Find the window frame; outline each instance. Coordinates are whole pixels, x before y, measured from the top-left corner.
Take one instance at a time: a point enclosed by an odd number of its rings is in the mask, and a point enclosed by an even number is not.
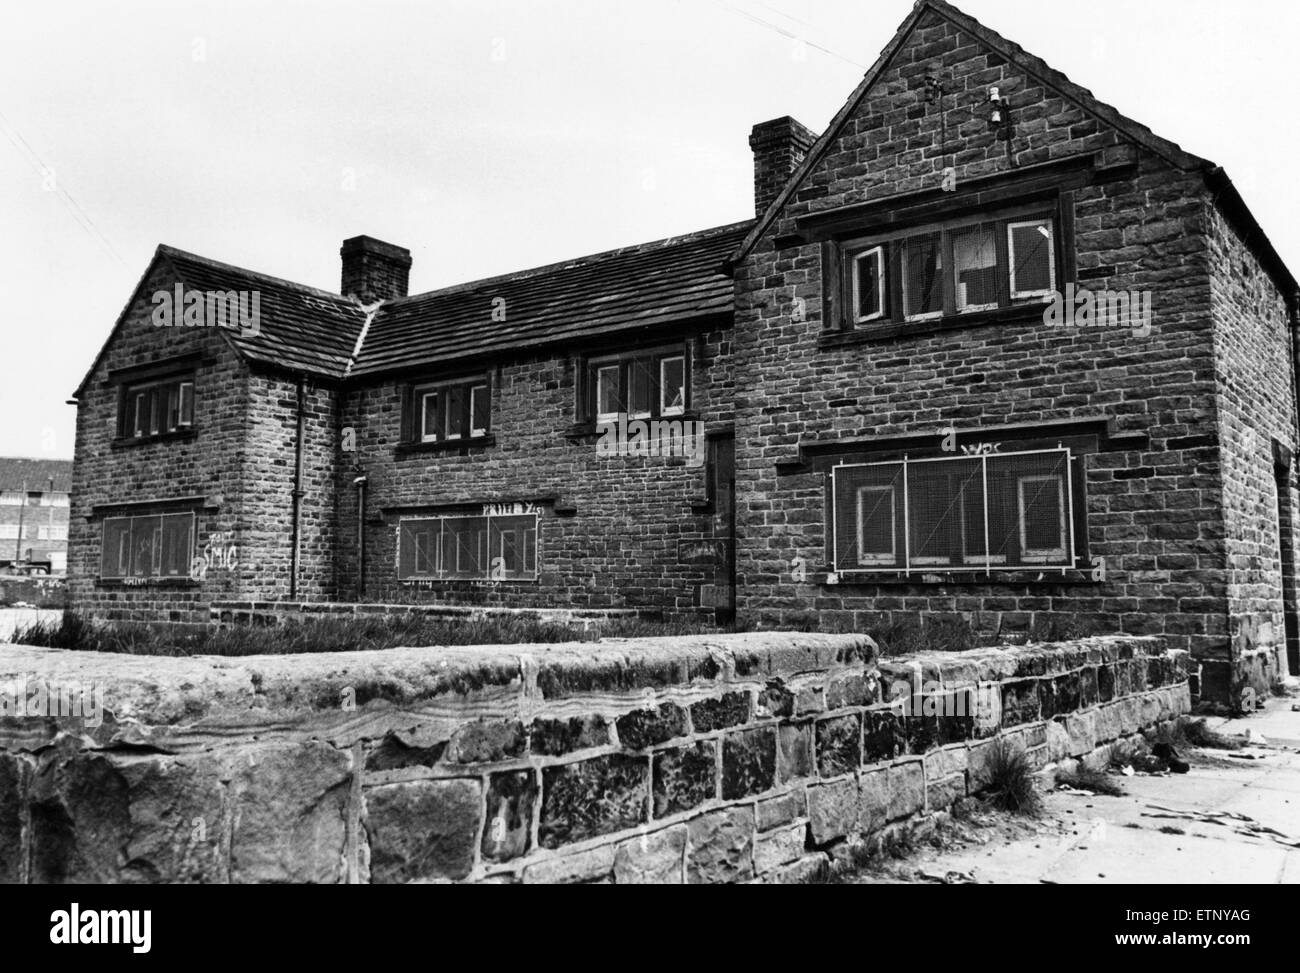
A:
[[[1017,505],[1017,525],[1019,536],[1021,562],[1028,564],[1051,564],[1054,557],[1063,559],[1068,555],[1071,542],[1069,532],[1068,505],[1066,490],[1068,484],[1062,483],[1062,478],[1055,474],[1016,474]],[[1057,483],[1057,498],[1059,539],[1063,542],[1061,547],[1052,549],[1032,548],[1028,546],[1028,523],[1025,504],[1025,483],[1049,481]]]
[[[1066,446],[1056,446],[980,454],[907,457],[871,462],[840,462],[831,467],[827,476],[826,521],[830,570],[838,575],[852,576],[987,575],[1002,572],[1065,572],[1076,570],[1087,557],[1086,497],[1081,454]],[[906,470],[932,463],[950,463],[957,459],[983,463],[986,477],[989,462],[1020,457],[1044,457],[1054,454],[1064,457],[1058,470],[1046,473],[1023,469],[1001,474],[1015,482],[1014,528],[1017,547],[1014,561],[1005,553],[993,553],[992,537],[984,554],[970,553],[969,512],[963,489],[959,490],[960,501],[956,527],[960,532],[960,551],[947,557],[917,557],[911,552],[914,526],[908,501],[909,479]],[[899,517],[896,505],[893,516],[895,543],[893,558],[889,563],[862,564],[860,499],[866,488],[886,487],[904,494],[901,530],[905,538],[904,555],[898,552]],[[1028,549],[1022,481],[1055,480],[1058,484],[1058,504],[1064,549]],[[840,489],[836,479],[843,471],[867,469],[899,469],[890,483],[851,483],[852,518],[838,515]],[[856,550],[840,552],[840,533],[847,530],[855,530]],[[985,479],[984,510],[994,510]],[[1012,498],[1004,495],[998,501],[1010,503]]]
[[[472,376],[413,383],[409,388],[404,421],[407,431],[402,441],[406,445],[451,447],[475,443],[486,439],[491,434],[492,384],[488,375],[478,374]],[[475,427],[474,400],[479,389],[486,396],[485,427]],[[455,401],[458,420],[455,433],[450,431],[450,407]],[[434,431],[429,430],[429,414],[425,403],[434,397]],[[460,393],[458,398],[453,397],[453,391]]]
[[[855,500],[855,514],[858,545],[858,566],[883,566],[896,567],[898,559],[898,539],[897,490],[893,484],[863,484],[856,489]],[[885,556],[883,552],[871,552],[876,561],[870,563],[863,555],[864,521],[862,505],[863,495],[870,491],[888,491],[890,506],[890,532],[891,546],[888,556],[888,561],[882,560]]]
[[[839,284],[827,277],[827,286],[836,294],[840,307],[832,317],[832,328],[850,332],[860,330],[865,333],[897,329],[905,335],[913,324],[930,326],[919,331],[961,324],[1011,312],[1034,308],[1060,286],[1060,278],[1066,259],[1067,220],[1062,200],[1056,197],[982,212],[968,212],[963,215],[896,226],[882,232],[849,237],[828,245],[827,259],[837,259]],[[956,266],[953,240],[962,231],[984,226],[991,232],[996,261],[998,303],[959,308],[957,304]],[[1010,228],[1047,225],[1049,232],[1049,290],[1014,293],[1012,287]],[[941,289],[941,310],[908,314],[908,242],[932,235],[937,237],[938,278]],[[881,300],[884,314],[864,319],[859,318],[859,260],[879,248],[882,271]]]
[[[150,583],[184,581],[192,581],[190,570],[197,551],[197,513],[192,510],[159,510],[105,516],[100,523],[100,561],[97,577],[97,582],[129,582]],[[164,554],[163,543],[167,521],[188,517],[188,553],[178,573],[162,574]],[[124,521],[129,525],[124,536],[126,542],[128,565],[126,573],[105,574],[105,564],[110,524]],[[154,536],[151,540],[151,572],[144,574],[136,573],[134,569],[139,547],[135,530],[136,521],[159,521]],[[120,572],[122,562],[122,552],[120,546],[116,561]]]
[[[881,243],[853,253],[850,258],[852,263],[851,306],[854,324],[864,324],[884,318],[889,310],[887,295],[887,268],[885,258],[885,245]],[[877,285],[876,294],[878,310],[873,314],[865,316],[858,314],[861,307],[861,262],[872,255],[875,256],[877,268]]]
[[[1050,297],[1056,288],[1056,260],[1057,230],[1056,221],[1049,217],[1007,222],[1005,226],[1008,278],[1008,293],[1011,301]],[[1031,291],[1017,291],[1015,277],[1016,265],[1014,249],[1014,230],[1018,228],[1031,227],[1040,227],[1045,225],[1048,229],[1048,247],[1049,285],[1047,289]]]
[[[581,395],[579,399],[578,421],[599,424],[614,422],[623,414],[629,419],[652,420],[663,418],[679,418],[689,414],[692,406],[692,373],[691,350],[688,342],[634,349],[587,358],[582,365]],[[682,363],[683,406],[666,409],[664,405],[664,363],[680,358]],[[640,367],[649,385],[647,396],[649,411],[633,411],[631,399],[632,385],[630,376],[634,367]],[[600,408],[607,375],[616,372],[618,384],[615,399],[621,409],[614,412],[602,412]]]
[[[130,382],[123,382],[120,387],[117,427],[117,441],[140,443],[188,433],[194,429],[195,393],[194,373],[186,371]],[[176,406],[174,424],[171,417],[171,406],[173,393]]]
[[[541,545],[541,512],[535,510],[526,512],[501,514],[453,512],[404,516],[398,520],[395,565],[398,582],[491,582],[495,580],[526,582],[536,582],[540,580]],[[527,539],[521,554],[522,571],[509,573],[501,579],[492,579],[493,545],[492,524],[494,520],[530,519],[532,523],[531,571],[528,567],[529,560]],[[460,569],[462,550],[457,546],[452,567],[447,569],[446,521],[481,521],[481,525],[475,528],[479,549],[475,557],[483,561],[483,567],[477,572]],[[403,542],[413,524],[429,525],[437,523],[438,527],[433,544],[433,572],[403,571]],[[418,567],[418,545],[412,563]],[[417,540],[420,534],[411,530],[410,536]],[[504,544],[499,556],[504,557]]]

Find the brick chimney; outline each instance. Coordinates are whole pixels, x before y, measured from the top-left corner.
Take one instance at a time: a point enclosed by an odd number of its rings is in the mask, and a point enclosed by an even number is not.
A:
[[[355,296],[364,305],[407,296],[412,259],[409,250],[366,236],[357,236],[344,241],[340,251],[342,262],[342,274],[341,293],[346,296]]]
[[[813,132],[789,116],[754,125],[749,142],[754,154],[755,215],[761,216],[775,199],[806,156],[817,136]]]

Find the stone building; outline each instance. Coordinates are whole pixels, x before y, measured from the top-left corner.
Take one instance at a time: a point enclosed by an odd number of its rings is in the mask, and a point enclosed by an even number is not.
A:
[[[411,297],[408,251],[364,236],[344,242],[341,296],[161,247],[79,390],[72,556],[74,604],[91,615],[200,620],[220,601],[341,601],[654,608],[668,615],[708,612],[763,625],[809,624],[859,630],[916,616],[963,619],[987,639],[1019,640],[1095,631],[1155,634],[1195,654],[1204,695],[1221,700],[1263,688],[1297,658],[1293,538],[1296,503],[1295,281],[1223,171],[1126,118],[1033,56],[941,0],[921,0],[822,134],[785,117],[754,127],[756,219]]]
[[[67,559],[72,461],[23,458],[0,458],[0,568],[28,573],[62,574],[66,571]]]

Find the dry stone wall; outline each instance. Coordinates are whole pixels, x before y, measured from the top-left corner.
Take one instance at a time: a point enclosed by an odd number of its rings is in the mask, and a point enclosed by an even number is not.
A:
[[[1040,766],[1067,758],[1104,761],[1113,742],[1189,709],[1186,654],[1141,637],[1100,637],[1065,643],[882,659],[866,636],[766,633],[525,646],[408,649],[301,656],[164,659],[0,646],[0,687],[45,685],[50,697],[102,690],[102,713],[38,717],[10,712],[0,719],[0,882],[570,882],[669,883],[785,882],[815,879],[842,849],[895,823],[923,817],[986,785],[991,747],[1008,737]]]

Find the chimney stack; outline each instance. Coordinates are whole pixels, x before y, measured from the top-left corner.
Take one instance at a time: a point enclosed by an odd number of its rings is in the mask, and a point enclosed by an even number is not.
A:
[[[366,236],[357,236],[344,241],[340,251],[342,262],[342,274],[341,293],[345,296],[354,296],[367,306],[378,302],[407,296],[412,259],[409,250]]]
[[[754,125],[749,141],[754,154],[755,207],[757,216],[761,217],[805,158],[816,138],[813,132],[789,116]]]

